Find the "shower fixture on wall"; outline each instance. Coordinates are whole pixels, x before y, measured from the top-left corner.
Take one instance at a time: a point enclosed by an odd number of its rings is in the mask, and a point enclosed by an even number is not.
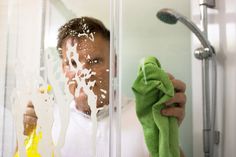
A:
[[[157,13],[157,17],[162,21],[169,24],[175,24],[179,21],[188,27],[197,37],[206,51],[199,51],[199,53],[195,54],[195,57],[199,59],[202,59],[210,57],[214,54],[214,49],[212,48],[210,43],[198,27],[194,23],[184,16],[177,12],[171,9],[170,9],[164,8],[166,9],[162,9]]]
[[[186,26],[194,33],[201,43],[202,47],[196,49],[194,53],[196,58],[202,61],[202,82],[203,90],[202,88],[203,104],[203,149],[205,157],[214,157],[214,144],[218,143],[217,139],[219,139],[219,132],[215,131],[215,123],[216,89],[216,66],[215,53],[214,49],[211,44],[208,40],[207,33],[207,25],[208,27],[207,18],[207,8],[215,8],[215,0],[200,0],[199,3],[201,15],[201,24],[202,30],[199,29],[195,23],[194,23],[186,17],[175,11],[174,10],[165,8],[158,11],[157,18],[164,22],[168,24],[176,24],[178,21],[182,23]],[[210,71],[210,62],[212,66]]]

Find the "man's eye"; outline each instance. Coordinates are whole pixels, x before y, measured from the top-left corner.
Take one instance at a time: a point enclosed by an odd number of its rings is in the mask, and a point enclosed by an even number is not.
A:
[[[77,68],[77,64],[76,64],[75,60],[71,59],[71,63],[74,68]]]
[[[97,64],[101,63],[101,60],[97,58],[89,60],[88,59],[88,63],[91,64]]]

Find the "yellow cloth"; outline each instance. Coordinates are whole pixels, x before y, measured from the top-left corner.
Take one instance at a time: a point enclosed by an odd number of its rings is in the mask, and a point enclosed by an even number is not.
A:
[[[42,138],[42,132],[39,132],[36,136],[36,129],[34,129],[32,133],[26,138],[24,143],[25,145],[27,157],[43,157],[39,154],[38,149],[38,144]],[[17,151],[14,156],[15,157],[20,157],[19,154],[19,152]],[[52,156],[53,157],[54,157],[53,153]]]
[[[32,133],[28,136],[27,137],[24,142],[24,143],[26,150],[27,157],[43,157],[39,154],[38,149],[38,144],[39,142],[42,138],[42,134],[41,130],[36,136],[36,129],[34,129]],[[53,89],[52,88],[49,84],[47,87],[41,87],[40,86],[39,91],[44,93],[45,92],[49,92]],[[15,157],[20,157],[19,152],[20,151],[17,151],[14,156]],[[54,157],[53,153],[52,156],[53,157]]]
[[[38,152],[38,144],[40,140],[42,137],[42,132],[38,132],[40,133],[37,135],[36,134],[36,130],[34,129],[32,133],[26,138],[24,143],[25,145],[27,157],[41,157],[41,156]],[[14,156],[15,157],[20,157],[19,154],[18,150]]]

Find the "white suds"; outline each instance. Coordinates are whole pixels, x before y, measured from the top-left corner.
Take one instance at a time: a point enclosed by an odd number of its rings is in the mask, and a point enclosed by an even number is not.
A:
[[[106,96],[103,94],[101,96],[104,100]]]
[[[103,89],[101,89],[99,90],[105,94],[107,94],[107,91]]]
[[[82,66],[83,65],[79,60],[79,55],[76,50],[77,43],[76,45],[75,43],[73,47],[70,42],[67,42],[67,47],[68,51],[66,52],[70,65],[72,59],[74,60],[77,66],[75,67],[72,66],[72,69],[70,69],[76,73],[80,70],[80,74],[75,76],[74,80],[77,82],[77,87],[75,91],[75,95],[77,98],[80,94],[81,88],[83,91],[87,96],[88,106],[89,104],[91,112],[92,128],[92,140],[91,142],[93,146],[92,147],[93,156],[97,155],[96,154],[96,143],[97,123],[97,114],[98,110],[96,106],[97,106],[97,96],[92,90],[96,82],[96,80],[92,81],[89,80],[89,78],[97,74],[90,69],[87,69]],[[81,34],[84,35],[88,38],[87,34]],[[90,58],[89,54],[88,57]],[[72,56],[71,54],[72,52]]]

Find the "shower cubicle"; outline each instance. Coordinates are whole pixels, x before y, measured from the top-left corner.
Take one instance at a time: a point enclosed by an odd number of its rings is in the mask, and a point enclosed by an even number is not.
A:
[[[26,138],[23,134],[23,118],[29,98],[36,104],[42,104],[35,107],[39,120],[40,130],[35,132],[36,137],[46,136],[50,139],[38,148],[46,156],[53,153],[58,156],[63,145],[68,124],[70,111],[69,105],[73,98],[66,87],[67,81],[64,76],[61,64],[61,59],[56,48],[57,42],[57,35],[59,27],[72,18],[85,16],[94,17],[102,21],[110,31],[110,64],[106,71],[109,75],[109,89],[105,90],[101,86],[102,97],[109,96],[109,108],[101,108],[102,111],[109,113],[108,119],[109,124],[105,140],[108,144],[106,151],[110,157],[120,157],[124,148],[121,144],[123,140],[121,135],[127,133],[122,130],[122,126],[129,126],[129,120],[122,121],[122,111],[124,102],[130,102],[134,97],[131,90],[132,84],[136,77],[139,61],[145,56],[156,56],[160,61],[164,69],[186,83],[187,89],[186,116],[180,127],[180,145],[187,157],[233,157],[235,140],[229,141],[233,135],[231,131],[235,129],[233,122],[229,121],[232,117],[235,106],[235,97],[232,93],[236,93],[235,78],[235,52],[236,47],[231,40],[235,41],[236,31],[235,23],[236,9],[230,6],[236,3],[232,0],[227,0],[223,2],[219,0],[186,0],[182,1],[152,0],[146,2],[133,0],[114,0],[94,1],[72,0],[0,0],[0,29],[2,33],[2,39],[0,43],[0,130],[0,157],[13,157],[17,151],[21,157],[25,155],[23,150]],[[57,104],[61,127],[58,137],[57,145],[53,145],[51,134],[53,120],[54,104]],[[87,141],[91,146],[92,152],[91,156],[95,156],[97,148],[95,134],[97,127],[97,116],[91,112],[92,126],[91,136]]]

